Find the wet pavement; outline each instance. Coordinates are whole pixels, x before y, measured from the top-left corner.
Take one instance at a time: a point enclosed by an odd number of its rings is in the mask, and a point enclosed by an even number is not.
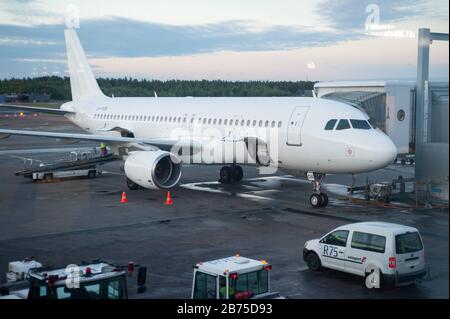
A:
[[[332,175],[326,178],[324,186],[331,198],[328,208],[312,209],[308,203],[312,187],[308,181],[280,172],[274,176],[261,176],[255,168],[245,167],[245,179],[237,185],[223,185],[217,182],[219,166],[185,166],[179,186],[172,190],[173,206],[165,205],[166,192],[146,190],[130,191],[126,188],[125,177],[117,161],[100,167],[105,172],[96,179],[75,179],[45,183],[34,183],[12,173],[23,168],[24,157],[46,162],[64,158],[72,149],[91,149],[97,145],[86,143],[77,143],[43,138],[12,137],[0,140],[0,274],[7,272],[7,262],[31,255],[46,265],[59,266],[97,258],[123,263],[131,260],[149,267],[147,293],[134,297],[145,298],[189,298],[192,281],[192,266],[198,262],[238,254],[257,259],[266,259],[273,264],[271,288],[290,298],[448,298],[448,255],[449,247],[448,208],[425,209],[412,207],[411,202],[385,207],[359,201],[348,201],[346,190],[352,181],[351,176]],[[306,240],[319,237],[334,228],[352,222],[371,220],[395,222],[417,227],[422,232],[431,274],[419,285],[393,289],[369,290],[365,287],[363,278],[328,270],[315,273],[308,270],[302,258],[301,251]],[[26,118],[0,117],[0,127],[75,132],[80,131],[61,117],[40,115]],[[406,178],[414,176],[414,166],[393,165],[382,170],[357,176],[356,185],[363,185],[368,177],[370,181],[389,182],[400,175]],[[127,191],[129,203],[123,205],[120,201],[122,191]],[[1,276],[0,283],[6,278]]]

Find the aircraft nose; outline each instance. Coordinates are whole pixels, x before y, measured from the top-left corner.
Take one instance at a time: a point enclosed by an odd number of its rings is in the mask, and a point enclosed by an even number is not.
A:
[[[377,152],[377,156],[376,160],[381,168],[393,163],[397,156],[397,148],[390,138],[386,136],[382,136],[379,143],[379,148]]]

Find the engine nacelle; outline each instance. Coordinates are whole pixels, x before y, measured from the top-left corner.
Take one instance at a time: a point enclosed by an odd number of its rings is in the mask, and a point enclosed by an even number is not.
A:
[[[142,187],[149,189],[168,189],[174,187],[179,182],[182,171],[182,162],[174,155],[168,152],[159,150],[153,151],[138,151],[130,152],[129,155],[124,164],[124,170],[127,177],[132,181]]]

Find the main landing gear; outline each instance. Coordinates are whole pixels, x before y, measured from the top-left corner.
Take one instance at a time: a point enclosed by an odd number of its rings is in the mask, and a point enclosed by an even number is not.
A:
[[[130,190],[137,190],[141,188],[140,186],[129,179],[127,177],[126,182],[127,180],[127,185]]]
[[[308,176],[308,180],[312,181],[313,185],[313,189],[314,193],[310,196],[310,203],[312,207],[317,208],[322,207],[326,207],[328,204],[328,196],[326,193],[322,193],[321,190],[321,184],[324,178],[325,178],[325,174],[315,173],[308,173],[307,176]]]
[[[243,170],[241,166],[236,165],[232,165],[230,166],[223,166],[220,171],[220,175],[219,182],[223,184],[232,184],[232,183],[241,181],[243,177]]]

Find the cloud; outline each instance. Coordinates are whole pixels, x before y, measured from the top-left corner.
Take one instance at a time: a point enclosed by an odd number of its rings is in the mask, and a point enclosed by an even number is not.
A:
[[[445,18],[448,22],[448,0],[442,1],[441,0],[432,2],[424,0],[342,0],[338,1],[332,0],[326,0],[317,4],[316,13],[326,20],[332,27],[342,29],[363,29],[367,18],[369,14],[366,10],[367,6],[372,4],[377,6],[379,10],[380,23],[385,24],[420,17],[421,19],[426,18]]]
[[[88,55],[96,57],[138,57],[177,56],[222,51],[257,51],[284,50],[315,46],[324,46],[348,39],[358,35],[345,32],[320,32],[310,29],[288,26],[267,26],[263,28],[250,21],[227,21],[218,23],[201,25],[170,25],[138,21],[119,17],[103,19],[83,21],[78,32],[80,39]],[[0,58],[58,58],[65,54],[63,30],[62,24],[32,26],[0,25]]]

